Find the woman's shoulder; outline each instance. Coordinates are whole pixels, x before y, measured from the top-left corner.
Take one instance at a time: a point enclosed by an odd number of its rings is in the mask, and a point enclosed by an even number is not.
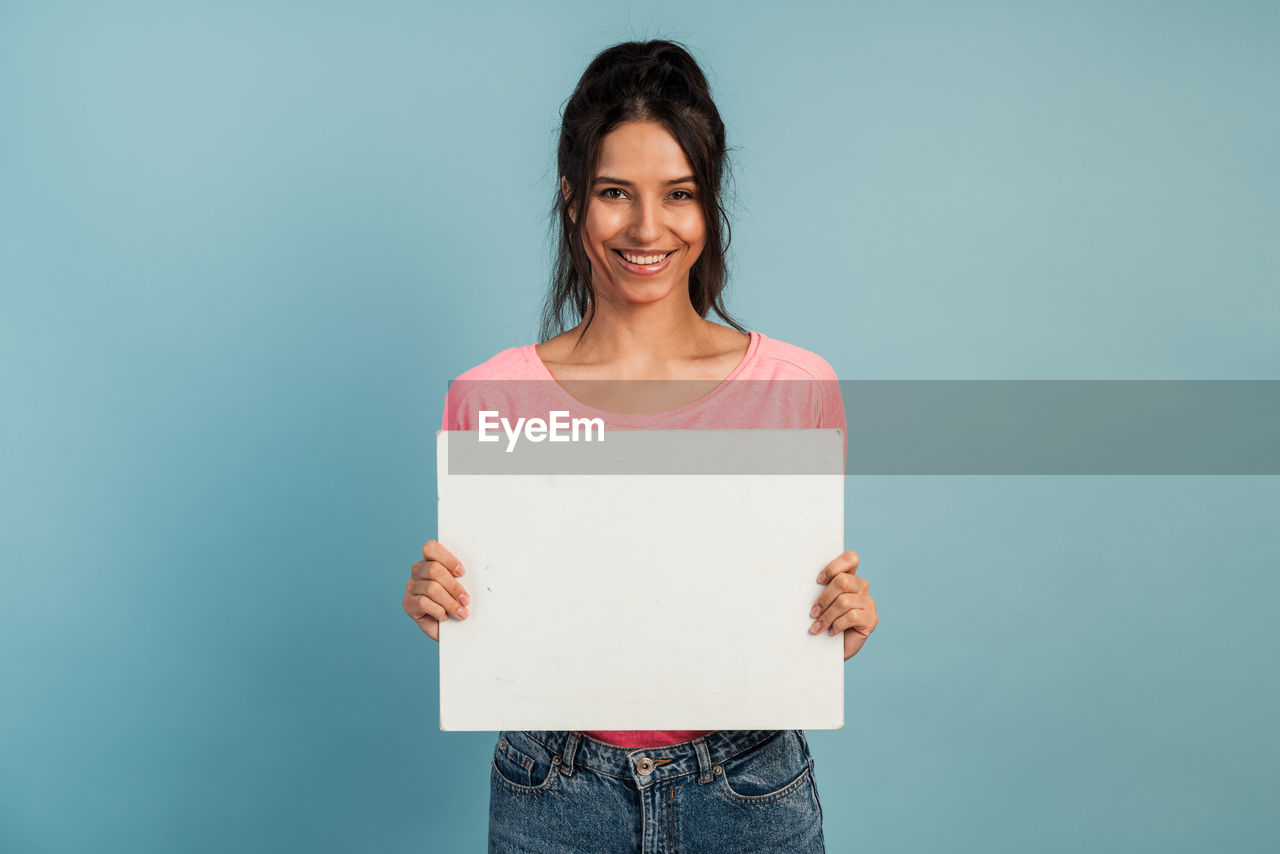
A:
[[[541,373],[537,370],[537,366],[528,353],[532,345],[510,347],[497,353],[488,359],[464,371],[456,377],[455,381],[467,382],[501,380],[542,379]]]
[[[825,359],[814,352],[796,345],[755,332],[759,339],[756,356],[749,368],[750,378],[771,379],[793,378],[798,379],[831,380],[838,379],[835,370]]]
[[[517,412],[531,405],[530,400],[540,401],[545,397],[548,378],[540,367],[532,344],[504,349],[486,360],[462,372],[450,383],[446,396],[442,430],[462,430],[475,429],[480,412],[487,410],[503,412]],[[545,406],[539,411],[547,411]]]

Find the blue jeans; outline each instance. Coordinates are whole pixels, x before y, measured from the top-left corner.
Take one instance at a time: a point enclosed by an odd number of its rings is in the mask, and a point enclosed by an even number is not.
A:
[[[501,731],[492,762],[488,851],[492,854],[615,854],[699,854],[824,852],[821,807],[813,774],[814,761],[801,730],[773,731],[718,731],[691,741],[665,747],[632,749],[608,745],[577,732]]]

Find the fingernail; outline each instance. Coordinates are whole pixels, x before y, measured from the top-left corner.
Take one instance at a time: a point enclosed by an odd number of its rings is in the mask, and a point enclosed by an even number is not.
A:
[[[464,619],[469,615],[469,611],[464,607],[458,609],[458,616]]]
[[[468,605],[470,600],[468,595],[465,593],[461,593],[459,596],[459,600],[460,604],[464,605]]]
[[[819,574],[818,579],[818,583],[823,584],[827,583],[828,580],[827,575],[824,571]]]
[[[815,604],[815,606],[811,610],[811,616],[816,618],[820,616],[821,610],[819,605]]]
[[[829,636],[833,636],[836,634],[836,630],[832,626],[828,631]]]
[[[461,576],[465,574],[465,569],[460,563],[456,566],[455,573],[456,576]]]
[[[820,630],[821,626],[821,621],[816,621],[811,625],[810,632],[812,633],[816,633]]]

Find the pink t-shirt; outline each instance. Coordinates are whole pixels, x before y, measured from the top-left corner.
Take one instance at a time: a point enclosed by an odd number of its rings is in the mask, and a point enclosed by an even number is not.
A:
[[[558,383],[537,354],[535,344],[509,348],[460,375],[449,388],[442,423],[443,430],[478,430],[478,411],[496,410],[509,417],[522,415],[544,417],[552,410],[567,410],[571,417],[602,418],[606,429],[669,429],[846,428],[846,419],[836,373],[826,361],[814,353],[751,330],[748,351],[736,368],[707,394],[677,409],[654,413],[625,414],[602,411],[576,400]],[[601,741],[629,748],[654,747],[678,743],[703,735],[706,731],[592,731],[585,734]]]

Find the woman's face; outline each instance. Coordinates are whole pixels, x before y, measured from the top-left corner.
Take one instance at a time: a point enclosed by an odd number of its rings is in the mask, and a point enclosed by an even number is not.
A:
[[[662,124],[646,121],[629,121],[618,126],[601,141],[599,164],[589,194],[582,236],[585,248],[593,266],[595,299],[636,304],[672,299],[688,300],[689,271],[704,249],[707,230],[692,167],[677,141]]]

